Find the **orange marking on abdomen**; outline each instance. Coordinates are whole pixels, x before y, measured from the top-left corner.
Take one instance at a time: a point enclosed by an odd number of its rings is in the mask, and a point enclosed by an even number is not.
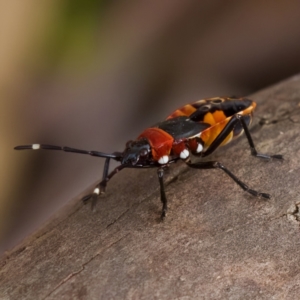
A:
[[[216,112],[211,113],[209,112],[205,114],[203,122],[206,123],[207,123],[213,126],[214,125],[225,120],[227,118],[223,111],[219,110],[214,111]]]
[[[215,121],[215,123],[218,123],[223,121],[226,120],[227,116],[225,115],[223,111],[219,110],[216,110],[216,111],[212,113],[212,115]]]
[[[206,123],[211,124],[209,125],[214,125],[216,124],[215,120],[213,116],[210,112],[209,112],[205,114],[203,122]]]
[[[203,140],[205,149],[213,143],[213,142],[222,131],[224,129],[231,117],[228,118],[203,131],[201,134],[201,139]],[[226,144],[230,142],[232,139],[233,135],[233,131],[231,131],[221,144],[221,146]]]
[[[194,112],[196,111],[196,107],[195,109],[191,104],[188,104],[178,109],[166,118],[168,119],[166,120],[170,119],[180,116],[189,116]]]

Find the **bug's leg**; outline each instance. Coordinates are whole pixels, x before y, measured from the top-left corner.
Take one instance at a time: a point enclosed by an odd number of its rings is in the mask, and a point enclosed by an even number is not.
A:
[[[229,176],[245,191],[255,196],[269,199],[270,195],[266,193],[261,193],[255,190],[251,189],[243,182],[238,178],[222,164],[216,161],[209,161],[207,162],[187,163],[186,163],[189,167],[199,169],[210,169],[217,168],[222,170]]]
[[[204,157],[209,155],[217,149],[234,128],[239,122],[242,126],[246,135],[251,151],[251,155],[262,158],[267,159],[275,158],[278,159],[283,159],[282,155],[271,155],[258,153],[256,149],[244,117],[244,116],[237,114],[236,113],[230,120],[224,128],[209,147],[208,147],[206,151],[201,153],[201,156]]]
[[[84,197],[82,199],[83,202],[87,202],[90,199],[92,199],[92,210],[94,210],[97,200],[99,195],[104,193],[107,184],[110,179],[121,170],[124,168],[128,167],[128,165],[120,165],[113,170],[113,171],[108,174],[109,161],[106,160],[104,168],[102,181],[98,184],[96,186],[92,194],[87,195]]]
[[[101,183],[105,181],[105,178],[107,178],[109,169],[110,159],[111,158],[106,158],[103,170],[102,181],[96,187],[93,194],[91,194],[87,195],[82,198],[82,201],[86,204],[89,199],[92,198],[93,198],[92,205],[92,207],[94,207],[97,200],[93,200],[98,198],[96,197],[100,194],[105,193],[106,183],[106,182],[102,185],[104,186],[100,186]]]
[[[106,158],[104,166],[102,179],[103,185],[100,185],[100,194],[105,193],[106,185],[107,182],[105,180],[108,176],[109,167],[110,159],[111,158]]]
[[[240,121],[242,125],[250,146],[251,152],[252,155],[258,157],[266,159],[270,159],[272,158],[279,159],[283,159],[283,156],[281,155],[270,155],[258,153],[255,147],[248,127],[243,116],[239,115],[237,115],[238,120]]]
[[[164,173],[164,169],[162,167],[158,169],[157,172],[158,177],[160,186],[161,201],[163,205],[162,208],[161,220],[162,219],[164,219],[166,215],[167,209],[167,199],[165,193],[163,178]]]

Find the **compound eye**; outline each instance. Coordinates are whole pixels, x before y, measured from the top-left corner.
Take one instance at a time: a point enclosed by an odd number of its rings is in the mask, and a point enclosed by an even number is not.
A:
[[[144,148],[144,150],[143,148],[140,152],[140,156],[143,157],[147,156],[148,154],[148,150]]]

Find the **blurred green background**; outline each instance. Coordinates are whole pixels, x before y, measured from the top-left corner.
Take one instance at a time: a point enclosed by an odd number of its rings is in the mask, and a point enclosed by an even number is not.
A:
[[[299,72],[300,68],[300,1],[200,1],[162,0],[146,1],[44,0],[6,1],[0,0],[0,100],[1,121],[0,174],[1,178],[0,215],[0,253],[11,248],[36,229],[70,199],[78,198],[90,186],[101,178],[103,160],[90,157],[56,152],[13,151],[13,147],[20,144],[45,143],[107,152],[122,151],[126,141],[134,138],[146,127],[161,120],[178,107],[205,97],[228,95],[245,95]]]

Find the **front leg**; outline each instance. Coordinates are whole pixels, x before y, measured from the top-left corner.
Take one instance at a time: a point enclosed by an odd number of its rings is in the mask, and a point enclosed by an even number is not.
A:
[[[128,165],[124,164],[125,165],[120,165],[114,169],[111,173],[108,174],[109,164],[109,158],[107,158],[105,164],[104,168],[102,181],[98,184],[96,186],[92,194],[87,195],[82,198],[82,201],[85,203],[91,199],[92,199],[92,203],[91,204],[92,210],[94,210],[97,202],[98,196],[105,193],[106,186],[109,180],[116,174],[121,170],[124,168],[129,167]]]
[[[161,201],[163,205],[162,208],[162,212],[161,217],[162,221],[166,216],[167,208],[167,199],[165,193],[164,184],[163,179],[164,171],[163,167],[161,167],[157,170],[158,180],[159,178],[160,187]]]

